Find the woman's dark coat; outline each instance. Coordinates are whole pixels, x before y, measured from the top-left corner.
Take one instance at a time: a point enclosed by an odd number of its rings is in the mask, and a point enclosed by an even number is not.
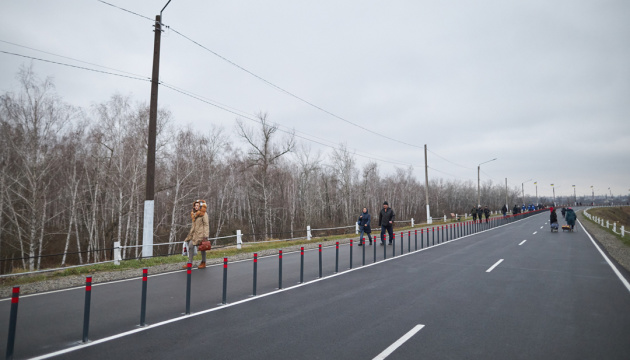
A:
[[[359,225],[359,232],[361,228],[363,228],[365,233],[370,234],[371,232],[371,228],[370,224],[371,220],[371,216],[369,212],[369,211],[365,213],[361,212],[357,222]]]

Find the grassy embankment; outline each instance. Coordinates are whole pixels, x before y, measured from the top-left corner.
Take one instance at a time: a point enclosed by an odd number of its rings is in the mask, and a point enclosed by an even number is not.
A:
[[[603,219],[610,221],[611,225],[609,229],[600,226],[599,228],[619,238],[625,245],[630,246],[630,206],[624,206],[620,207],[611,207],[593,208],[587,211],[593,216],[597,216]],[[617,234],[612,231],[612,223],[617,222],[617,231],[619,231],[622,224],[625,228],[626,236],[622,238],[621,235]],[[585,219],[589,219],[585,217]],[[590,221],[595,222],[591,220]]]

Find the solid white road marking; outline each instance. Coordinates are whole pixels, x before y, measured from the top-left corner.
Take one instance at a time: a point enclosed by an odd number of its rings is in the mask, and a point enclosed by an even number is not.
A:
[[[526,242],[528,240],[523,240],[522,242],[518,244],[519,246]]]
[[[600,248],[591,236],[586,230],[579,220],[576,221],[579,223],[583,230],[588,236],[593,244],[600,253],[604,258],[613,271],[617,276],[629,292],[630,290],[630,284],[613,264],[605,254]]]
[[[504,261],[504,259],[500,259],[499,261],[492,266],[487,270],[485,271],[489,273],[490,272],[497,266],[502,262]]]
[[[533,235],[537,234],[537,232],[536,230],[533,234]]]
[[[424,325],[419,324],[412,329],[387,348],[382,352],[376,356],[373,360],[383,360],[392,353],[399,347],[424,327]]]

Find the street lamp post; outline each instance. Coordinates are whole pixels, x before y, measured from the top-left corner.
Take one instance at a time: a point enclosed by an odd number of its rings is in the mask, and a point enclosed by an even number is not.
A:
[[[613,199],[612,194],[610,186],[608,189],[610,194],[610,205],[613,205]]]
[[[539,201],[537,189],[537,181],[535,182],[534,183],[536,187],[536,205],[538,208],[539,204]]]
[[[496,160],[498,159],[496,158],[480,163],[478,166],[478,207],[481,206],[480,201],[480,165]]]
[[[594,207],[594,188],[595,187],[591,186],[590,187],[592,191],[592,204]]]
[[[572,185],[572,186],[574,190],[574,206],[577,206],[576,188],[576,185]]]
[[[555,194],[555,189],[554,184],[551,184],[553,192],[553,201],[554,207],[556,207]]]
[[[534,179],[530,179],[528,180],[527,180],[523,182],[522,183],[522,201],[523,205],[525,205],[524,194],[524,183],[526,183]]]

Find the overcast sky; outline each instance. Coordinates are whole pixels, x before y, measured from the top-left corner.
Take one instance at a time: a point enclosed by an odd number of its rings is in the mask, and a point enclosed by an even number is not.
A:
[[[477,181],[477,164],[494,158],[498,160],[482,165],[481,179],[520,188],[524,180],[526,193],[534,194],[534,180],[540,195],[551,195],[551,182],[556,185],[556,195],[572,195],[574,183],[578,194],[607,193],[610,186],[613,195],[630,193],[630,1],[610,1],[338,1],[229,1],[173,0],[163,13],[163,23],[171,27],[162,36],[160,80],[252,117],[258,112],[267,112],[270,120],[305,136],[336,147],[343,143],[354,152],[392,162],[413,165],[416,177],[423,182],[424,173],[423,144],[428,144],[429,177]],[[44,51],[151,78],[153,47],[153,22],[94,0],[4,0],[0,14],[0,50],[107,71],[103,68],[40,52]],[[103,102],[116,92],[132,96],[135,101],[148,103],[151,83],[33,61],[37,74],[53,77],[59,94],[71,104],[89,109],[91,104]],[[222,126],[234,138],[235,115],[160,86],[159,105],[171,111],[177,124],[205,132],[213,125]],[[21,64],[29,64],[30,60],[0,52],[0,93],[19,89],[15,75]],[[114,4],[154,20],[167,1],[138,1],[107,0]],[[335,115],[330,115],[275,88],[175,33],[173,29],[277,86]],[[300,139],[314,151],[330,154],[330,148]],[[381,174],[392,173],[397,165],[379,160]],[[370,160],[357,157],[359,167]],[[338,116],[370,131],[337,119]]]

